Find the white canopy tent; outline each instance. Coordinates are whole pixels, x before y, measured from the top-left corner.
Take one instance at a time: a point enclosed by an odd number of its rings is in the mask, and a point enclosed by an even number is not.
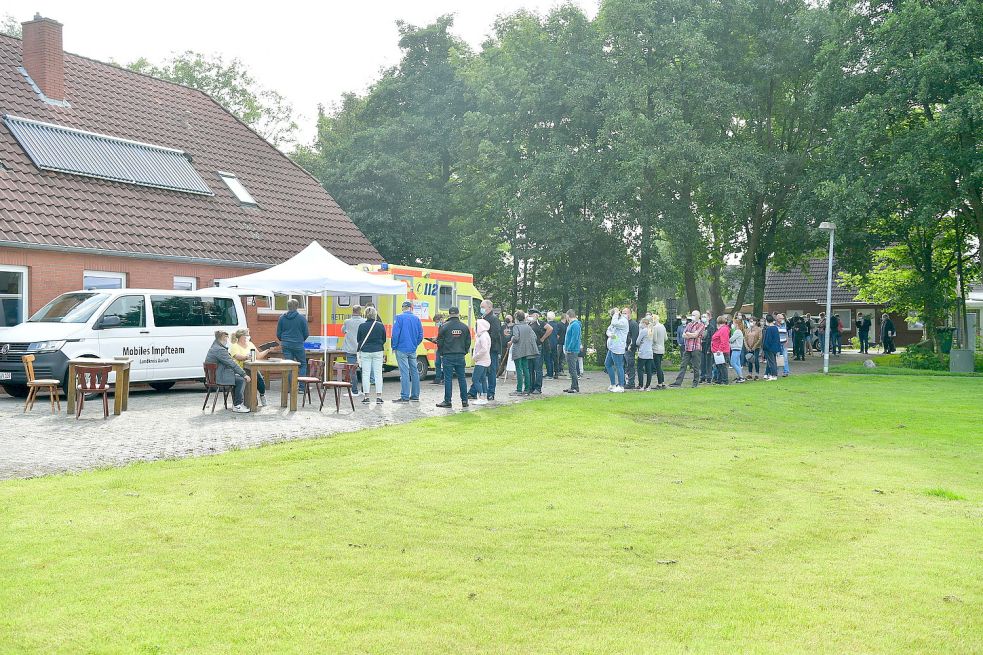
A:
[[[275,294],[302,295],[322,295],[321,315],[322,336],[327,338],[327,306],[326,299],[328,295],[399,295],[407,292],[407,285],[403,282],[367,273],[343,262],[315,241],[290,259],[268,269],[251,274],[218,280],[218,286],[226,288],[239,289],[243,295],[270,295]],[[325,347],[325,364],[327,363],[327,351]],[[325,376],[329,373],[325,365]]]

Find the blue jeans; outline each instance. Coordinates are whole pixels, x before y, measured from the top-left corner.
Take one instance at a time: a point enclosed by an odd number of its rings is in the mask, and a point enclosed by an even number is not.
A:
[[[357,395],[359,391],[358,375],[357,372],[351,376],[352,388],[352,393]],[[350,354],[346,353],[346,362],[350,364],[355,364],[358,362],[358,358],[357,354]]]
[[[543,383],[543,351],[541,346],[540,348],[540,354],[531,360],[532,371],[530,371],[532,383],[531,391],[541,391]]]
[[[303,343],[293,343],[281,342],[281,348],[284,358],[296,361],[300,363],[299,374],[302,377],[307,375],[307,361],[306,354]],[[300,384],[298,389],[303,390],[306,385]]]
[[[480,397],[488,392],[486,391],[487,375],[490,367],[480,365],[476,365],[473,370],[472,377],[472,387],[473,395]]]
[[[417,367],[417,361],[416,352],[412,352],[396,351],[396,358],[399,366],[400,376],[400,396],[402,400],[419,399],[420,395],[420,382],[419,371]]]
[[[491,361],[489,367],[481,367],[486,369],[484,377],[479,378],[478,367],[476,366],[472,374],[472,383],[469,392],[469,396],[475,397],[479,393],[486,393],[489,397],[494,397],[496,386],[499,361],[499,354],[493,350],[490,354]],[[483,391],[478,391],[479,382]]]
[[[556,375],[555,361],[556,355],[556,346],[552,346],[547,344],[543,350],[546,368],[546,376],[552,378]]]
[[[787,343],[781,345],[781,352],[783,356],[784,364],[784,373],[786,376],[790,374],[790,364],[788,356],[787,347]]]
[[[738,379],[743,378],[742,350],[732,350],[730,356],[731,364],[734,369]]]
[[[463,404],[468,401],[467,394],[467,382],[465,366],[465,358],[464,354],[447,354],[442,356],[443,375],[444,385],[444,403],[450,403],[453,391],[453,380],[455,373],[457,374],[461,400]]]
[[[623,354],[615,354],[609,350],[605,360],[605,368],[610,376],[611,386],[619,386],[623,387],[625,384],[625,376],[624,365],[625,359]]]

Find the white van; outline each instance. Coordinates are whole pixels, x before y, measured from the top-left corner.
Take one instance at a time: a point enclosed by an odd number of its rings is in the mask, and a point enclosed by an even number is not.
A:
[[[68,359],[92,357],[111,359],[118,356],[131,356],[131,382],[148,382],[156,390],[166,390],[173,386],[176,380],[203,378],[203,360],[218,328],[229,332],[246,327],[245,316],[239,296],[228,290],[210,288],[196,291],[137,289],[90,290],[65,293],[51,301],[24,323],[0,331],[0,384],[11,396],[22,397],[27,394],[26,377],[21,358],[23,354],[35,354],[35,377],[59,379],[67,389]]]

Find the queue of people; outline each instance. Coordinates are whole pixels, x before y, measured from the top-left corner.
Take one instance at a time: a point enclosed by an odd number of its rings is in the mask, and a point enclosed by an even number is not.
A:
[[[696,309],[685,319],[677,317],[675,328],[668,327],[651,311],[636,321],[629,307],[614,307],[609,312],[604,367],[610,381],[609,392],[662,390],[681,386],[690,372],[693,388],[703,384],[729,384],[732,370],[735,384],[759,380],[772,381],[791,375],[790,361],[801,361],[814,352],[823,352],[827,316],[794,315],[790,321],[781,313],[757,318],[741,313],[713,317]],[[489,299],[480,303],[480,317],[475,322],[474,338],[456,306],[434,317],[437,328],[434,384],[444,386],[444,398],[436,407],[452,408],[455,377],[462,408],[494,401],[499,377],[514,369],[517,387],[509,396],[542,395],[544,378],[556,380],[565,373],[571,380],[564,393],[579,393],[584,370],[585,348],[582,325],[575,310],[543,313],[535,308],[498,318]],[[374,307],[353,306],[351,317],[342,323],[343,347],[348,363],[358,363],[362,374],[351,379],[353,396],[363,396],[362,404],[383,404],[383,363],[387,339],[399,365],[400,392],[394,403],[420,402],[420,375],[417,352],[424,339],[422,321],[414,312],[412,302],[406,300],[389,336]],[[206,361],[219,364],[220,383],[232,385],[235,411],[248,411],[243,404],[243,388],[249,378],[241,364],[251,357],[265,358],[268,351],[258,351],[249,339],[248,329],[233,334],[219,333]],[[306,339],[307,322],[299,316],[293,299],[276,330],[286,356],[293,355],[305,367],[304,357],[294,353]],[[674,381],[667,385],[663,362],[672,341],[680,351],[680,367]],[[871,317],[859,312],[856,322],[860,353],[869,353]],[[843,327],[838,314],[830,317],[830,354],[842,353]],[[886,313],[880,326],[885,352],[893,352],[894,324]],[[260,374],[257,384],[259,405],[266,406],[265,381]],[[469,389],[465,369],[465,357],[470,354],[475,364]]]

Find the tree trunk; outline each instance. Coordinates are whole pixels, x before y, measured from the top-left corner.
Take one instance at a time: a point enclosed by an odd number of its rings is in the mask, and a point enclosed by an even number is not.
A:
[[[687,250],[684,256],[683,274],[686,297],[689,306],[686,313],[700,309],[699,304],[699,299],[696,282],[696,274],[691,251]]]
[[[754,277],[753,300],[753,315],[760,318],[763,314],[765,284],[767,269],[767,256],[759,253],[754,262]]]
[[[652,230],[652,221],[650,216],[646,215],[642,225],[641,236],[640,261],[636,311],[637,315],[643,315],[647,311],[650,300],[650,283],[652,274],[651,269],[652,240],[651,236]]]
[[[722,296],[720,277],[720,264],[713,264],[708,268],[709,278],[709,293],[711,305],[711,313],[714,318],[725,313],[725,305]]]
[[[738,312],[743,305],[748,288],[751,282],[754,269],[753,263],[759,248],[762,216],[764,207],[764,201],[763,196],[756,201],[754,210],[752,214],[747,245],[742,260],[744,267],[741,284],[731,312]]]

